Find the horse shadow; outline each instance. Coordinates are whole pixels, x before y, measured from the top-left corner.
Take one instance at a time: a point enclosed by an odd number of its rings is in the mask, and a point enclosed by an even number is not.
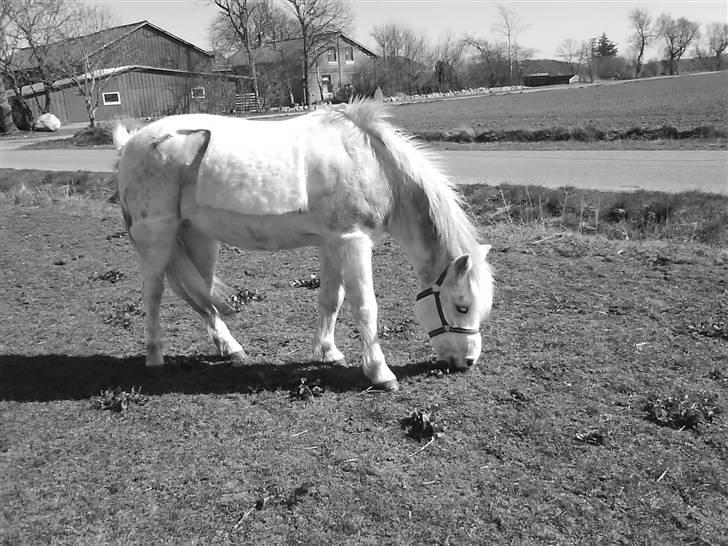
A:
[[[0,355],[0,400],[21,402],[88,399],[106,389],[121,388],[128,391],[133,387],[140,388],[145,395],[158,395],[168,393],[197,394],[255,393],[261,391],[296,390],[303,382],[308,385],[320,384],[326,391],[341,392],[363,391],[371,385],[359,366],[345,366],[306,361],[277,364],[256,361],[239,366],[233,366],[216,356],[168,357],[164,367],[157,369],[146,369],[143,355],[121,358],[103,354],[83,356],[52,354],[32,356],[12,355]],[[393,370],[399,379],[427,374],[438,367],[433,361],[423,361],[397,367]]]

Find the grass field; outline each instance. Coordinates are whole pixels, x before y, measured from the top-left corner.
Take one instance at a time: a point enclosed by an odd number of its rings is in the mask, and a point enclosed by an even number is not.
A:
[[[687,194],[644,214],[644,205],[668,198],[634,193],[623,209],[648,222],[628,225],[626,216],[603,214],[600,235],[593,236],[594,219],[581,208],[558,207],[559,195],[521,188],[508,193],[481,187],[469,188],[468,199],[493,249],[490,256],[497,282],[494,314],[484,330],[484,355],[477,369],[451,375],[434,365],[428,341],[413,321],[414,274],[395,242],[384,238],[375,249],[374,266],[383,348],[403,390],[390,396],[366,392],[367,382],[358,367],[330,367],[308,361],[317,296],[305,283],[319,268],[315,249],[255,254],[224,247],[219,273],[240,291],[241,309],[227,321],[252,358],[247,367],[221,367],[194,313],[171,295],[165,297],[162,320],[169,365],[159,374],[143,368],[143,322],[136,259],[105,180],[46,179],[44,184],[10,184],[10,173],[3,170],[0,208],[2,323],[0,327],[0,540],[6,544],[72,543],[337,544],[577,544],[726,544],[728,429],[724,412],[728,389],[728,259],[721,225],[699,234],[694,225],[710,226],[728,199]],[[345,308],[337,332],[338,344],[352,364],[358,363],[358,335]],[[416,410],[428,414],[434,436],[413,440],[404,424]],[[131,395],[124,411],[106,410],[122,393],[99,398],[100,390],[118,388]],[[622,208],[612,194],[584,197],[612,211]]]
[[[558,129],[564,131],[592,128],[608,133],[623,134],[634,128],[658,128],[666,125],[678,131],[687,131],[701,126],[714,128],[724,135],[728,130],[728,72],[721,72],[660,79],[651,79],[563,89],[541,90],[534,92],[402,105],[391,108],[394,120],[397,124],[416,134],[430,137],[450,132],[461,133],[469,131],[476,135],[489,131],[496,134],[511,132],[533,132]],[[635,134],[634,138],[645,138]]]

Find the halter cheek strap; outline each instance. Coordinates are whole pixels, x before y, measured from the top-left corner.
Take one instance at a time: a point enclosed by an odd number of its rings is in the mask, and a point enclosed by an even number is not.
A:
[[[441,326],[428,332],[428,336],[432,338],[447,332],[462,334],[478,334],[480,330],[449,325],[444,315],[441,302],[440,293],[440,288],[445,278],[448,271],[448,267],[446,267],[433,286],[426,289],[418,293],[416,297],[416,302],[430,295],[434,296],[437,310],[441,322]]]

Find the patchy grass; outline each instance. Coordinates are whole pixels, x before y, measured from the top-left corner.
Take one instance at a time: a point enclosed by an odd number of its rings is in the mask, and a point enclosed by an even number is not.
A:
[[[433,362],[428,338],[413,322],[414,274],[399,247],[386,237],[374,250],[374,268],[383,348],[403,390],[392,394],[373,393],[358,366],[359,340],[347,307],[342,310],[336,337],[352,368],[308,362],[317,293],[294,284],[319,273],[315,248],[261,254],[222,247],[219,272],[231,284],[266,297],[249,300],[225,320],[251,356],[248,365],[234,368],[212,353],[203,325],[186,305],[167,293],[161,313],[168,365],[156,372],[143,369],[143,316],[137,312],[141,285],[134,255],[116,207],[87,198],[29,204],[0,201],[3,321],[0,327],[0,470],[2,474],[0,536],[5,543],[368,543],[654,543],[726,543],[728,429],[723,412],[728,394],[728,347],[717,331],[728,319],[728,261],[724,247],[676,237],[657,238],[651,229],[630,239],[587,236],[547,221],[497,218],[470,193],[471,208],[483,226],[497,280],[493,318],[485,325],[483,362],[465,374],[444,374]],[[703,413],[695,427],[663,426],[650,417],[649,403],[655,416],[689,416],[693,405]],[[93,401],[119,399],[141,390],[144,404],[128,403],[124,412],[99,411]],[[422,431],[421,443],[407,435],[406,419]],[[110,313],[123,320],[106,322]]]

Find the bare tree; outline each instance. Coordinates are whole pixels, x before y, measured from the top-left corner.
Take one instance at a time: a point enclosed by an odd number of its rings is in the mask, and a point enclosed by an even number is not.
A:
[[[303,52],[302,69],[302,77],[304,101],[307,106],[311,106],[311,98],[309,90],[309,72],[310,68],[324,52],[334,36],[339,33],[347,31],[351,24],[352,16],[348,6],[340,0],[286,0],[299,24],[301,35]]]
[[[708,48],[704,51],[698,44],[696,51],[697,56],[703,59],[706,57],[712,57],[715,61],[712,67],[713,70],[720,71],[722,66],[722,56],[728,47],[728,24],[715,22],[707,25],[706,30],[705,41]]]
[[[466,36],[464,40],[467,46],[475,50],[477,62],[473,68],[479,73],[480,77],[476,76],[470,78],[475,85],[485,85],[489,87],[495,87],[500,86],[506,83],[510,75],[510,69],[504,45],[492,43],[486,39],[481,39],[470,36]]]
[[[271,0],[257,0],[258,4],[258,9],[254,10],[251,14],[252,29],[256,31],[256,41],[258,45],[264,42],[275,45],[279,41],[285,40],[296,37],[300,31],[297,27],[297,22],[288,11],[280,8],[278,3],[275,3]]]
[[[85,4],[77,4],[73,15],[62,30],[66,38],[57,45],[55,53],[58,57],[59,75],[68,78],[83,99],[91,127],[96,125],[96,111],[101,101],[103,90],[113,78],[107,67],[120,64],[120,58],[117,50],[106,45],[100,32],[114,25],[114,19],[108,10],[104,8]]]
[[[2,69],[3,73],[11,84],[26,116],[30,111],[22,96],[22,86],[41,82],[45,91],[45,101],[41,108],[43,112],[49,112],[51,108],[50,92],[54,81],[59,77],[59,58],[54,53],[53,45],[64,38],[64,29],[72,22],[77,6],[76,0],[13,0],[9,2],[10,10],[9,15],[8,36],[18,49],[10,52],[4,59]]]
[[[383,26],[374,27],[371,35],[376,41],[381,60],[379,64],[381,82],[380,84],[384,91],[390,94],[397,91],[403,91],[409,94],[419,91],[419,84],[420,76],[430,63],[431,59],[430,48],[426,38],[415,30],[405,26],[390,23]]]
[[[437,42],[431,49],[431,54],[435,68],[435,72],[439,91],[450,90],[457,85],[457,74],[458,66],[461,62],[466,43],[464,40],[455,38],[452,34],[448,33]]]
[[[259,31],[253,27],[253,17],[257,11],[261,10],[261,3],[247,0],[214,0],[214,4],[220,9],[220,14],[224,20],[228,23],[227,27],[232,31],[246,51],[251,80],[255,100],[256,110],[259,111],[259,98],[258,79],[255,59],[253,53],[253,42],[254,38],[251,38],[251,32],[255,37]]]
[[[500,35],[505,42],[505,46],[509,70],[509,85],[513,85],[513,75],[514,65],[517,59],[515,53],[519,50],[517,42],[518,35],[525,27],[519,15],[503,5],[499,5],[498,8],[499,21],[493,25],[493,31]]]
[[[586,40],[581,43],[581,54],[582,64],[589,78],[589,82],[594,82],[595,66],[595,55],[594,40]]]
[[[630,41],[635,53],[635,78],[639,78],[642,70],[642,64],[645,50],[657,35],[655,31],[653,18],[646,9],[635,8],[630,12],[629,17],[630,23],[632,27],[632,33],[630,37]]]
[[[5,78],[6,71],[2,69],[5,65],[5,60],[10,59],[13,51],[15,49],[13,39],[9,32],[11,21],[10,19],[14,0],[8,0],[0,3],[0,133],[9,134],[18,130],[13,118],[12,109],[6,93]]]
[[[665,40],[665,52],[669,65],[670,75],[679,74],[679,63],[680,59],[685,52],[692,41],[699,36],[699,25],[682,17],[674,19],[668,14],[663,14],[658,18],[657,25],[659,35]]]
[[[584,61],[582,44],[572,39],[565,39],[560,45],[557,51],[557,56],[563,60],[567,65],[571,73],[575,75],[579,75],[583,61]]]

